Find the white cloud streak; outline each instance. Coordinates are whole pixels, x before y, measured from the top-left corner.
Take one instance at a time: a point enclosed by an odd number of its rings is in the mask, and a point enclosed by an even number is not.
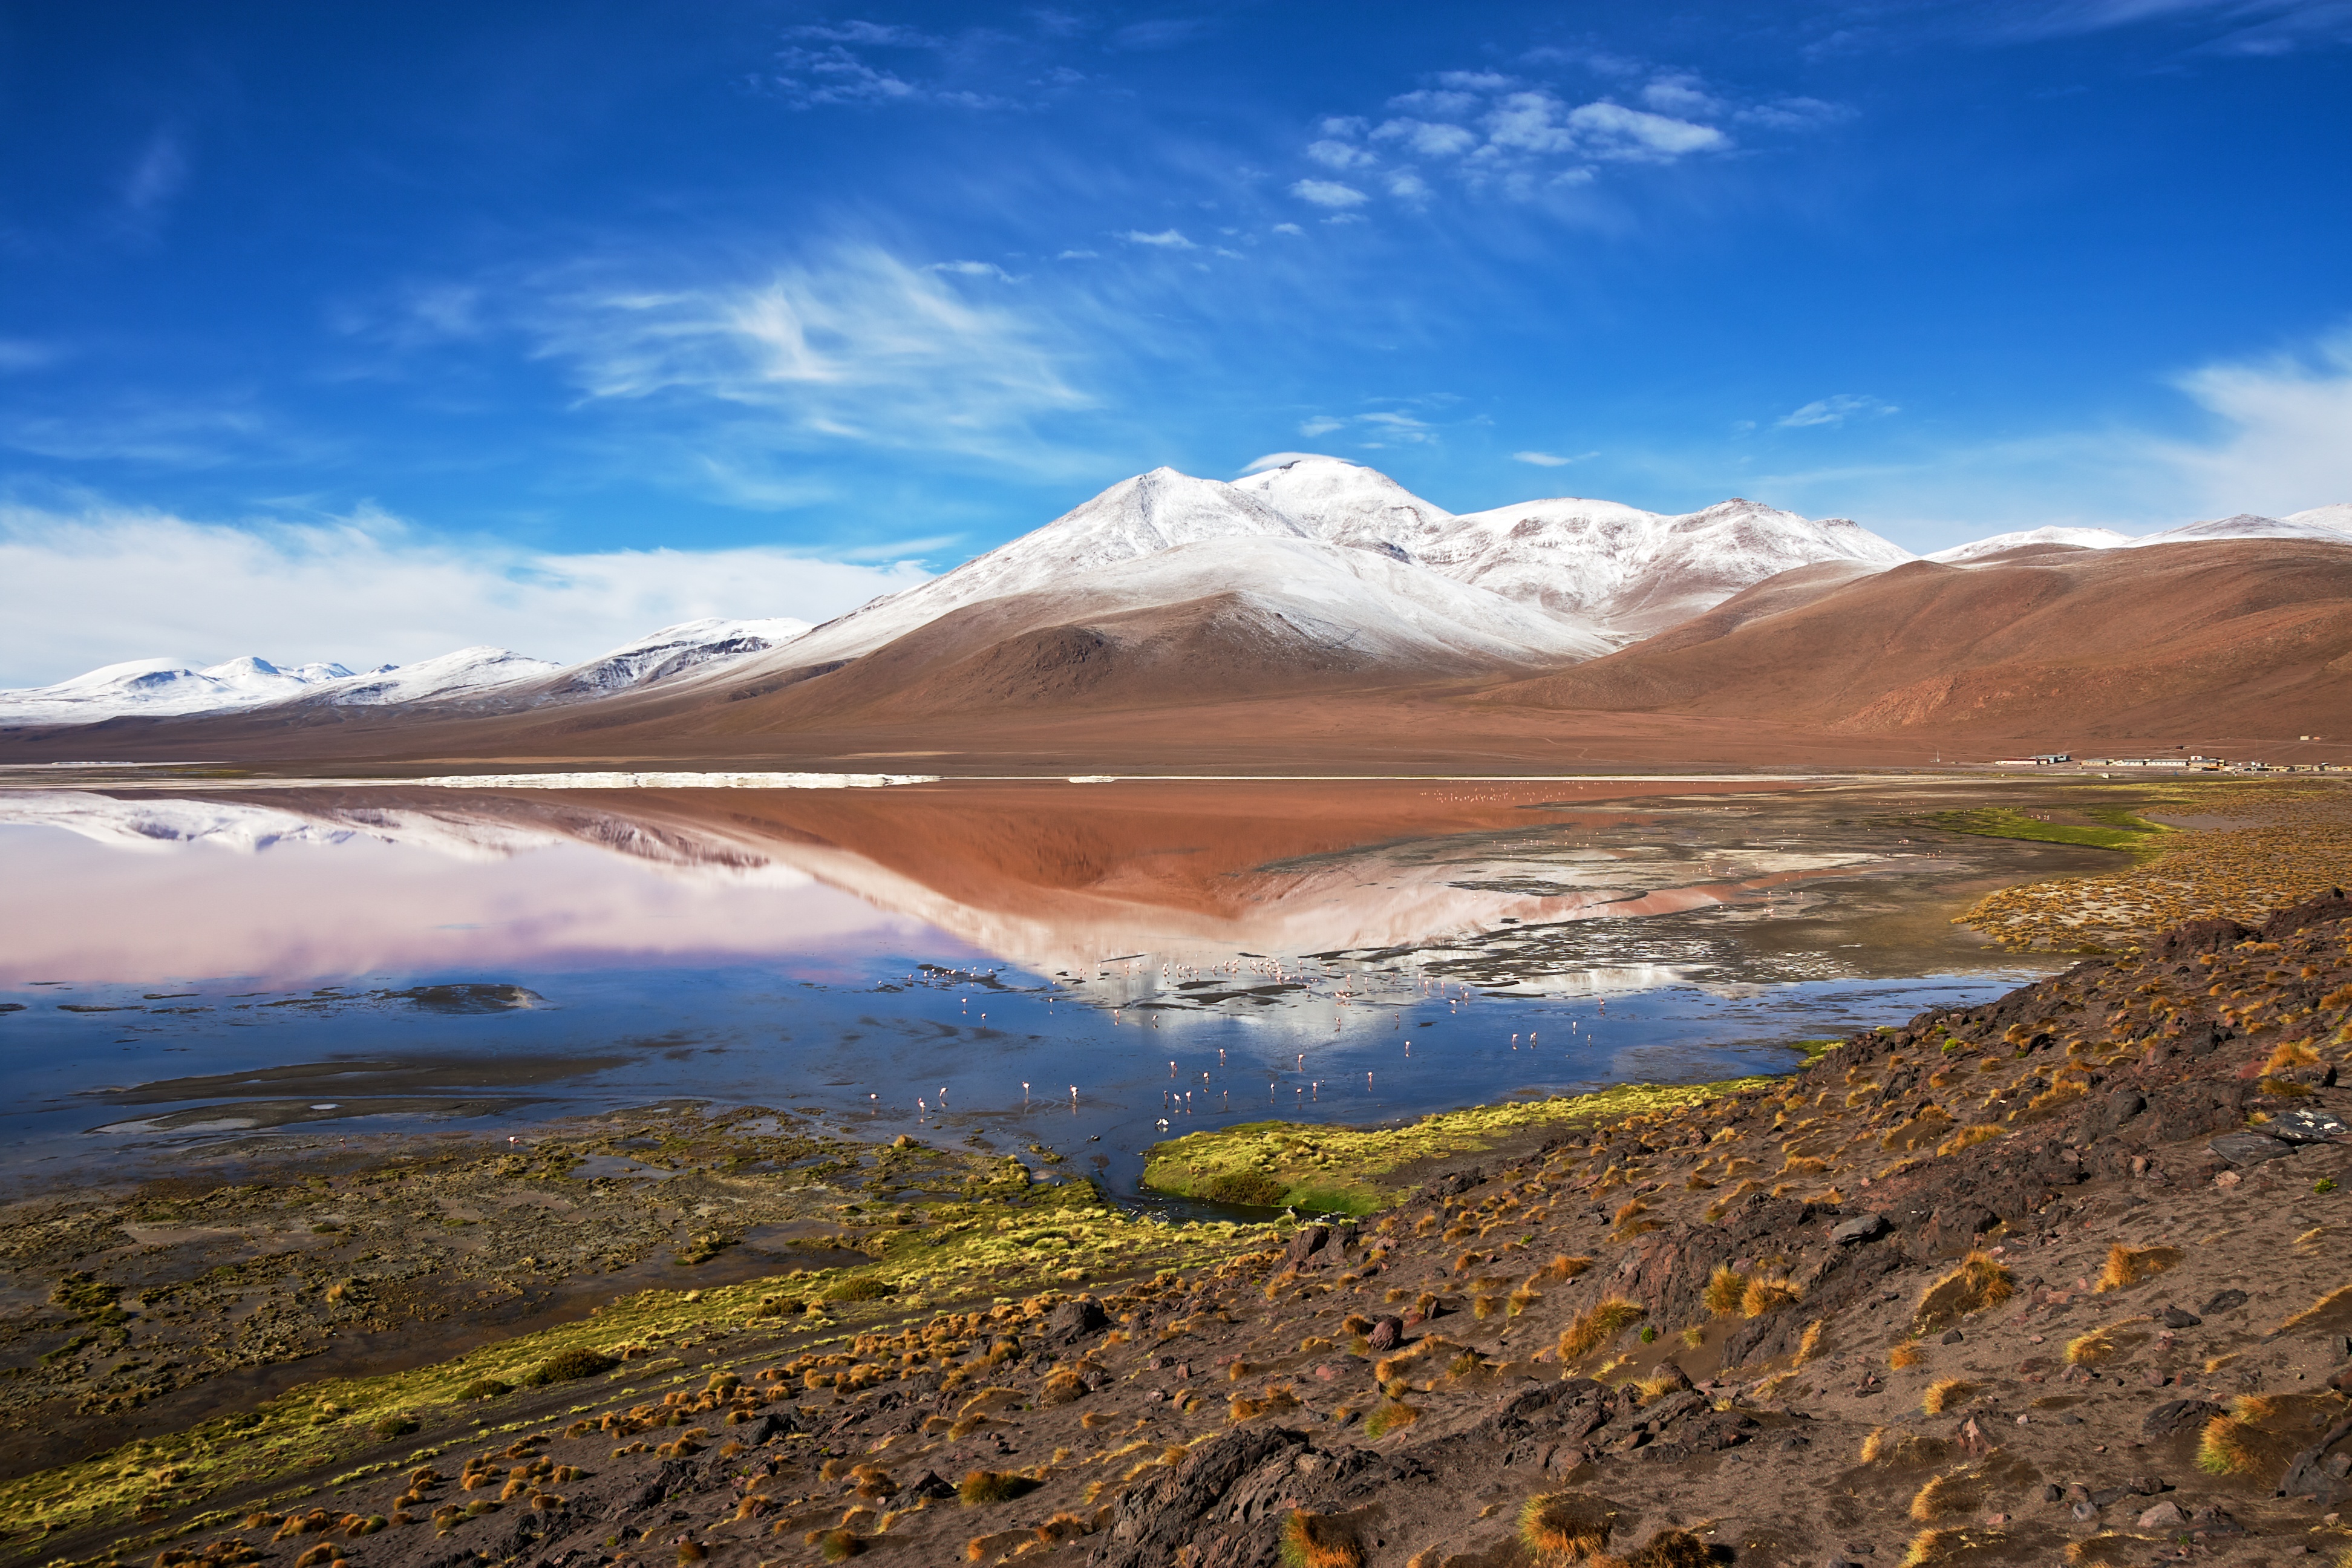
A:
[[[1842,394],[1811,402],[1785,415],[1777,423],[1780,428],[1800,428],[1837,426],[1856,416],[1866,415],[1889,416],[1899,412],[1899,408],[1868,395]]]
[[[2204,443],[2165,441],[2151,443],[2151,454],[2177,472],[2202,498],[2204,516],[2248,510],[2271,516],[2352,499],[2352,330],[2325,340],[2308,355],[2280,355],[2255,361],[2209,364],[2180,376],[2174,384],[2221,423],[2218,437]]]
[[[165,655],[199,666],[253,652],[277,662],[404,663],[481,642],[565,661],[589,657],[660,626],[699,616],[828,618],[925,576],[914,563],[860,564],[768,547],[559,552],[425,538],[391,517],[367,512],[319,523],[232,525],[95,503],[76,512],[0,505],[0,583],[6,583],[8,614],[0,619],[0,687],[43,685],[126,658]]]
[[[588,400],[649,402],[667,398],[732,407],[758,416],[753,437],[771,447],[852,443],[1004,458],[1034,447],[1026,433],[1035,418],[1092,404],[1069,374],[1086,351],[1066,328],[1036,308],[970,300],[940,271],[909,265],[875,246],[844,246],[807,263],[781,268],[763,280],[677,286],[648,285],[610,277],[554,285],[535,322],[541,356],[565,364]]]
[[[1370,198],[1361,191],[1339,182],[1315,179],[1301,179],[1289,187],[1292,195],[1313,205],[1334,210],[1345,210],[1364,205]]]

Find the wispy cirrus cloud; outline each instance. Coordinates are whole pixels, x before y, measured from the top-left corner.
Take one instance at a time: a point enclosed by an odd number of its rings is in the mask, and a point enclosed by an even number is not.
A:
[[[2063,0],[2058,4],[2020,8],[2000,15],[1995,26],[2008,36],[2026,38],[2071,36],[2167,23],[2200,28],[2197,47],[2214,53],[2260,57],[2290,54],[2307,47],[2352,45],[2352,4],[2343,0]]]
[[[976,295],[960,281],[982,264],[912,265],[876,244],[845,244],[757,276],[672,282],[612,265],[584,266],[544,280],[541,301],[525,312],[539,356],[561,365],[586,401],[671,404],[741,416],[731,438],[773,448],[851,446],[949,452],[1001,460],[1038,455],[1037,420],[1092,405],[1076,375],[1088,356],[1079,334],[1047,309],[993,289]]]
[[[1776,423],[1779,427],[1788,429],[1840,426],[1850,418],[1864,416],[1890,416],[1900,412],[1898,407],[1869,395],[1841,394],[1810,402],[1784,415]]]

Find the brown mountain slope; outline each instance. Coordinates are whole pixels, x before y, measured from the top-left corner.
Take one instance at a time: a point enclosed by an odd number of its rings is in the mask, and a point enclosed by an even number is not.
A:
[[[1486,692],[1481,700],[1523,707],[1742,717],[1862,734],[1910,731],[2155,735],[2182,726],[2207,730],[2223,711],[2246,734],[2342,733],[2352,721],[2352,546],[2299,541],[2250,541],[2111,551],[2050,552],[1970,568],[1920,562],[1841,582],[1813,569],[1769,580],[1685,625],[1597,661]]]

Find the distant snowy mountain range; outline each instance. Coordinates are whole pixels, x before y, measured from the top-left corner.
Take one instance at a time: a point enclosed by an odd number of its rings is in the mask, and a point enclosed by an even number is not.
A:
[[[1866,574],[1909,562],[1912,554],[1848,519],[1812,520],[1738,498],[1688,514],[1660,514],[1603,500],[1563,497],[1452,515],[1370,468],[1336,458],[1303,455],[1227,484],[1161,468],[1121,481],[1047,525],[937,577],[817,626],[789,619],[688,621],[571,667],[484,646],[362,673],[328,663],[283,668],[250,656],[197,670],[161,658],[118,663],[49,687],[0,691],[0,725],[66,726],[117,718],[361,706],[502,710],[585,701],[650,688],[834,670],[889,647],[919,647],[932,669],[1084,621],[1168,632],[1164,611],[1208,605],[1229,646],[1259,647],[1276,658],[1302,649],[1334,666],[1451,673],[1557,667],[1605,654],[1702,614],[1743,590],[1796,567],[1837,563]],[[2352,542],[2352,502],[2273,518],[2242,515],[2133,538],[2108,530],[2052,527],[2006,533],[1935,552],[1927,560],[1968,567],[2037,548],[2105,549],[2228,539],[2304,538]]]

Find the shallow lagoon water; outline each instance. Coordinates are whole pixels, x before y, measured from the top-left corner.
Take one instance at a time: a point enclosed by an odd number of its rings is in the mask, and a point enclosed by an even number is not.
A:
[[[1116,833],[1051,795],[980,804],[946,787],[890,802],[757,804],[723,790],[642,798],[384,790],[0,794],[0,864],[12,892],[0,925],[0,1070],[10,1175],[22,1182],[236,1138],[337,1139],[432,1130],[527,1138],[544,1119],[696,1101],[792,1109],[857,1132],[987,1142],[1132,1193],[1145,1147],[1160,1136],[1272,1116],[1367,1123],[1508,1098],[1780,1070],[1798,1059],[1792,1044],[1991,997],[2030,973],[1944,928],[1954,889],[2043,873],[2080,852],[1921,835],[1895,812],[1789,795],[1559,805],[1526,787],[1356,822],[1312,791],[1262,802],[1220,822],[1128,796]]]

